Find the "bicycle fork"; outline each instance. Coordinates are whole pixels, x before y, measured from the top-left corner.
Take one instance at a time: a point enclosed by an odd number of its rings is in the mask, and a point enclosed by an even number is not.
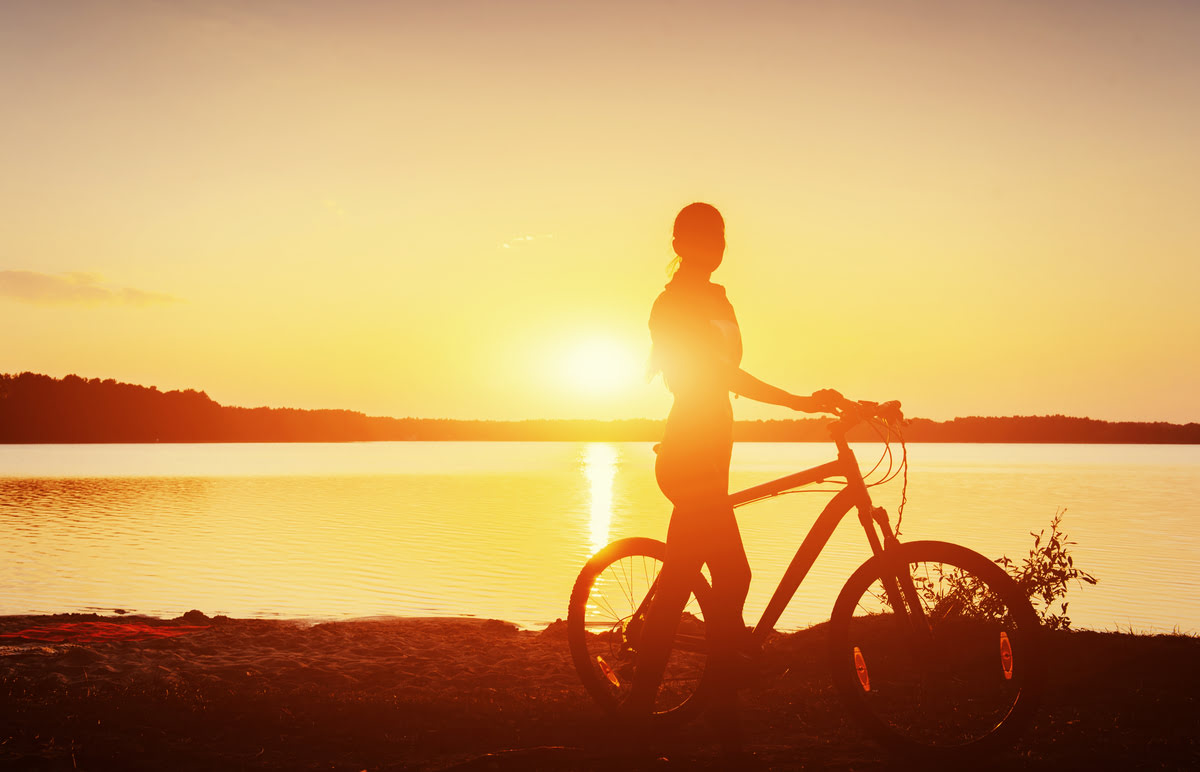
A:
[[[897,617],[898,622],[921,643],[931,637],[931,627],[908,566],[898,555],[900,543],[891,528],[887,512],[884,507],[859,508],[859,516],[874,554],[881,558],[883,566],[880,576],[889,603]],[[876,527],[883,536],[882,545]]]

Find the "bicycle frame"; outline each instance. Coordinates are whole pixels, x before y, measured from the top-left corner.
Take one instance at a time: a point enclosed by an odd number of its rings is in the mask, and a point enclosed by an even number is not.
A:
[[[754,643],[760,645],[770,633],[810,570],[815,561],[842,520],[852,509],[857,508],[859,520],[864,529],[873,554],[880,555],[898,541],[891,529],[886,510],[873,505],[856,458],[844,435],[849,427],[844,420],[830,424],[829,431],[838,451],[837,460],[730,494],[729,502],[734,507],[780,494],[794,488],[835,478],[845,478],[846,487],[833,496],[814,522],[781,579],[753,632]],[[915,587],[902,579],[899,587],[889,580],[886,584],[886,590],[894,607],[902,609],[905,604],[898,602],[902,597],[915,601]],[[910,603],[909,608],[920,609],[920,604]]]

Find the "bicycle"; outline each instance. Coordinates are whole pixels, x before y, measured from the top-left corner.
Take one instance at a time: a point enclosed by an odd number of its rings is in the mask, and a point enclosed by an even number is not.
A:
[[[836,460],[730,494],[733,507],[791,492],[814,483],[845,480],[808,531],[751,634],[754,650],[760,650],[836,527],[855,508],[873,554],[848,579],[836,599],[828,625],[828,656],[834,683],[851,716],[886,750],[914,759],[945,760],[994,749],[1010,742],[1029,720],[1038,701],[1045,672],[1038,616],[1013,579],[996,563],[964,547],[940,541],[900,542],[898,535],[907,489],[907,451],[899,431],[904,420],[898,404],[843,401],[828,411],[837,417],[827,428],[838,452]],[[589,693],[607,713],[617,716],[632,684],[641,625],[648,611],[666,549],[662,541],[637,537],[618,540],[601,549],[584,565],[573,587],[568,614],[568,638],[574,664]],[[687,719],[703,708],[708,692],[704,614],[711,590],[703,575],[696,576],[649,722],[661,726]],[[874,427],[885,443],[879,463],[864,477],[845,434],[860,422]],[[895,532],[885,509],[873,505],[868,488],[892,479],[902,471],[905,479]],[[890,446],[895,432],[904,453],[896,466]],[[866,482],[887,456],[889,469],[876,482]]]

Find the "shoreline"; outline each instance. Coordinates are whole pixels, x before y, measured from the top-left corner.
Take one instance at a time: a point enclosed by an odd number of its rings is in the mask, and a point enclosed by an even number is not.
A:
[[[220,613],[209,615],[196,609],[174,617],[119,609],[87,609],[76,611],[44,612],[0,612],[0,634],[12,620],[23,619],[36,620],[40,619],[67,620],[100,619],[116,621],[147,621],[152,624],[170,624],[185,620],[189,614],[198,614],[208,620],[219,620],[223,622],[275,622],[304,629],[326,624],[353,624],[357,623],[400,624],[410,623],[435,625],[439,623],[459,623],[470,624],[484,622],[507,625],[520,633],[543,633],[548,628],[564,622],[562,618],[551,621],[524,623],[484,616],[454,615],[406,615],[382,614],[353,617],[334,617],[232,616]],[[1114,621],[1112,628],[1072,627],[1070,633],[1089,633],[1138,637],[1167,637],[1200,638],[1200,629],[1183,629],[1177,625],[1170,628],[1154,629],[1136,629],[1130,624],[1123,625]],[[775,636],[786,636],[804,632],[810,627],[794,628],[775,628],[771,633]]]
[[[571,662],[562,621],[540,630],[522,630],[505,621],[477,618],[379,618],[315,623],[210,617],[194,611],[173,619],[88,614],[0,616],[0,766],[40,769],[214,768],[392,770],[501,769],[722,769],[707,721],[694,721],[640,749],[622,742],[582,690]],[[1131,766],[1184,769],[1200,761],[1193,719],[1200,711],[1200,637],[1078,631],[1048,636],[1053,673],[1034,725],[1013,750],[994,760],[998,767],[1056,769],[1124,762]],[[769,769],[888,769],[891,765],[881,751],[860,736],[832,691],[819,626],[768,640],[762,683],[742,694],[748,748]],[[39,627],[53,630],[66,625],[90,631],[91,637],[39,641],[11,635]],[[146,629],[130,638],[113,637],[110,626]]]

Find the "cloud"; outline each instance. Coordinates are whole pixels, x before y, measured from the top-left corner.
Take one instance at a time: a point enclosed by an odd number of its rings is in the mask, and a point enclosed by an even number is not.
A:
[[[535,240],[554,239],[554,234],[541,234],[536,236],[532,235],[526,235],[518,236],[508,241],[501,244],[500,247],[504,249],[510,249]]]
[[[72,305],[77,306],[111,306],[144,307],[177,303],[180,299],[167,294],[126,287],[113,287],[105,284],[100,275],[78,272],[51,274],[20,270],[0,270],[0,298],[6,298],[35,305],[52,306]]]

